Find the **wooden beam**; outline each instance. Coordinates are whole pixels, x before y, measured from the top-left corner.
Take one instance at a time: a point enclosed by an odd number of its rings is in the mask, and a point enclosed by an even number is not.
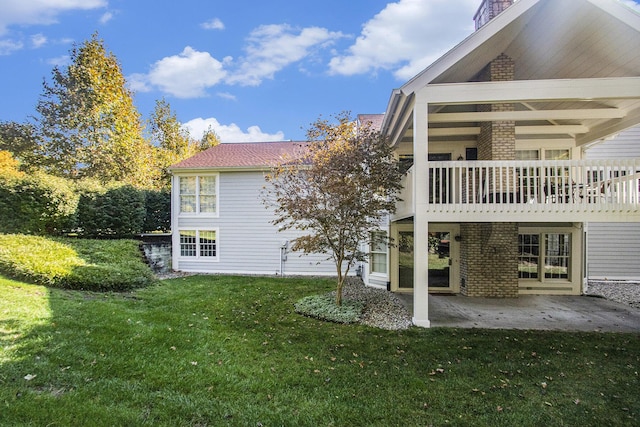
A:
[[[588,133],[589,129],[587,126],[579,125],[544,125],[540,126],[516,126],[515,131],[516,135],[543,135],[564,134],[568,134],[572,135]],[[476,136],[480,134],[480,127],[474,127],[431,128],[430,127],[428,133],[429,137],[466,136]]]
[[[583,134],[589,132],[589,127],[581,125],[551,125],[547,126],[516,126],[515,131],[517,135],[539,135],[562,134]]]
[[[485,112],[440,113],[429,114],[428,118],[430,123],[450,123],[473,122],[496,121],[513,121],[536,120],[576,120],[625,118],[625,111],[615,108],[602,108],[600,109],[581,109],[559,110],[541,110],[519,111]]]
[[[617,77],[613,78],[558,79],[552,80],[520,80],[500,82],[475,82],[430,84],[420,89],[430,105],[437,104],[453,105],[458,104],[483,104],[513,102],[568,101],[586,101],[598,99],[625,99],[640,98],[640,77]]]

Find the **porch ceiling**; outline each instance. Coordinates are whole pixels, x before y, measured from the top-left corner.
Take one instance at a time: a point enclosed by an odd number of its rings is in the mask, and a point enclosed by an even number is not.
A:
[[[496,99],[480,102],[482,95],[464,102],[461,98],[429,102],[429,140],[434,141],[453,141],[476,140],[482,121],[515,120],[517,139],[551,138],[575,140],[578,145],[594,142],[640,123],[640,48],[640,15],[611,0],[520,0],[392,94],[383,129],[397,142],[409,142],[413,140],[413,108],[416,94],[428,86],[447,86],[457,84],[466,89],[488,63],[503,52],[511,57],[516,64],[515,81],[533,81],[528,93],[515,98],[508,96],[516,111],[508,113],[479,113],[477,106],[482,103],[507,102]],[[598,90],[588,90],[581,96],[549,96],[536,90],[536,83],[557,81],[572,87],[575,82],[593,81],[596,85],[601,79],[608,82],[619,81]]]
[[[517,139],[561,139],[568,138],[580,145],[586,144],[611,135],[640,123],[640,77],[624,78],[558,80],[498,82],[491,82],[429,85],[419,91],[429,104],[429,141],[452,141],[475,140],[480,132],[481,122],[507,120],[515,122]],[[515,111],[478,112],[478,104],[512,103]],[[411,142],[413,138],[413,120],[407,120],[400,142]]]

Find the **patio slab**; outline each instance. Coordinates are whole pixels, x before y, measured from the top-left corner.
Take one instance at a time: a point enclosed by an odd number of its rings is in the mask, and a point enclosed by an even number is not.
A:
[[[592,296],[522,296],[512,299],[466,297],[461,295],[438,295],[430,294],[429,299],[429,316],[432,327],[481,328],[498,329],[520,329],[582,331],[622,332],[640,333],[640,310],[628,305]],[[412,295],[406,295],[402,297],[412,312],[413,303]]]

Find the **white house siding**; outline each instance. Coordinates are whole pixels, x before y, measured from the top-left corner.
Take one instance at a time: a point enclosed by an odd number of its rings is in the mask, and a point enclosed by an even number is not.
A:
[[[596,280],[608,279],[613,280],[640,280],[640,263],[637,258],[640,253],[640,223],[588,223],[587,230],[587,275],[589,279]],[[594,146],[585,151],[585,158],[590,159],[607,159],[640,158],[640,127],[636,127],[619,134],[617,137]]]
[[[280,257],[282,244],[291,240],[299,234],[294,231],[279,232],[277,227],[270,223],[273,211],[266,209],[262,201],[261,192],[265,184],[264,175],[261,171],[244,171],[240,172],[220,172],[218,192],[218,216],[214,218],[198,217],[182,217],[177,213],[179,204],[177,191],[174,191],[173,207],[174,269],[184,271],[210,273],[283,275],[336,275],[333,261],[327,261],[325,255],[313,255],[307,256],[291,252],[287,253],[286,260],[281,264]],[[179,257],[179,229],[217,229],[217,260],[191,260]]]

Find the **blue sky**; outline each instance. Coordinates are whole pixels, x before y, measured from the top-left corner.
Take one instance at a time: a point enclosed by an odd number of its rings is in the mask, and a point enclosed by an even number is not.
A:
[[[354,114],[384,112],[391,92],[471,33],[473,29],[472,18],[481,0],[268,0],[193,0],[171,1],[145,0],[0,0],[0,121],[26,122],[35,112],[35,106],[42,91],[42,80],[50,78],[53,65],[68,65],[68,54],[74,43],[80,44],[96,31],[119,60],[131,88],[135,92],[134,101],[143,118],[148,118],[157,99],[165,98],[195,137],[211,125],[224,142],[305,139],[305,129],[321,115],[325,117],[348,109]],[[639,9],[638,1],[620,0]]]

